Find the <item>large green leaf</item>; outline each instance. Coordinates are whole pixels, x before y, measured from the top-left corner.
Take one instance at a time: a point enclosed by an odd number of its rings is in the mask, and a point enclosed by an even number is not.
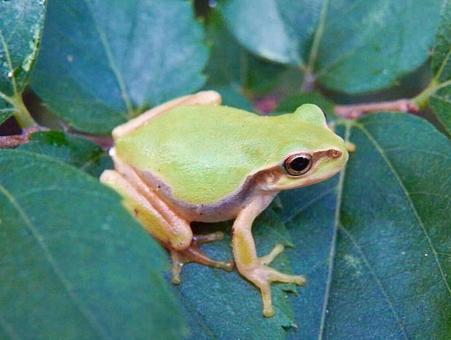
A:
[[[27,82],[29,73],[34,63],[36,58],[45,16],[45,1],[41,0],[17,0],[13,1],[0,1],[0,124],[5,117],[12,115],[1,110],[10,110],[15,101],[14,97],[20,96]]]
[[[451,2],[447,0],[443,11],[441,24],[437,35],[432,57],[432,68],[435,75],[435,80],[440,88],[431,95],[429,102],[431,107],[449,134],[451,135]]]
[[[165,257],[161,249],[130,216],[121,205],[118,195],[100,184],[93,178],[71,167],[42,155],[16,150],[0,150],[0,338],[40,339],[147,338],[179,339],[185,330],[178,306],[161,273],[167,267]]]
[[[312,75],[319,83],[332,89],[352,93],[360,93],[384,88],[392,84],[403,75],[413,70],[426,60],[439,20],[439,16],[442,0],[417,1],[411,0],[392,1],[388,0],[361,1],[347,0],[298,1],[284,0],[225,0],[221,10],[225,17],[228,25],[241,44],[253,52],[268,59],[286,64],[295,65]]]
[[[201,71],[206,63],[208,52],[204,43],[202,27],[193,17],[191,5],[188,1],[176,0],[167,1],[147,0],[114,1],[96,0],[50,1],[41,51],[32,80],[32,87],[50,108],[54,112],[78,129],[98,133],[106,133],[115,126],[127,120],[145,108],[155,105],[177,96],[189,93],[201,87],[205,80]]]
[[[446,339],[451,333],[451,299],[450,282],[451,274],[449,226],[450,217],[449,206],[451,189],[448,174],[451,170],[451,142],[424,120],[398,113],[371,115],[340,128],[348,139],[357,145],[346,168],[339,176],[319,185],[282,194],[283,216],[295,245],[295,252],[289,253],[294,272],[307,274],[308,283],[301,298],[294,300],[296,320],[300,327],[293,338],[369,339],[406,338],[431,339]]]
[[[100,176],[103,171],[108,168],[112,168],[112,163],[106,152],[101,149],[97,144],[80,137],[71,136],[58,131],[48,131],[46,132],[37,132],[31,135],[30,141],[26,144],[22,145],[19,149],[26,151],[42,154],[59,160],[74,166],[96,177]]]

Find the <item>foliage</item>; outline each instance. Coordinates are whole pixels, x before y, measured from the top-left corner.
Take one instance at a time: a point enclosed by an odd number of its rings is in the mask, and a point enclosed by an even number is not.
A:
[[[451,134],[451,49],[451,4],[448,0],[443,10],[441,24],[436,39],[432,57],[432,67],[434,74],[434,81],[431,89],[436,91],[431,94],[430,103],[431,107],[449,134]]]
[[[0,123],[17,111],[16,118],[22,126],[28,127],[34,124],[27,110],[22,101],[21,95],[29,78],[29,74],[35,62],[38,51],[45,14],[45,4],[43,0],[34,0],[32,1],[22,0],[12,2],[2,1],[0,4],[0,13],[1,17],[0,24]]]
[[[149,1],[135,0],[124,2],[120,0],[110,1],[72,1],[50,1],[39,60],[32,78],[32,87],[53,111],[78,129],[98,133],[106,133],[115,126],[131,118],[144,109],[185,93],[198,89],[205,82],[201,72],[208,57],[201,26],[193,18],[189,3],[185,1]]]
[[[35,126],[36,107],[24,104],[23,93],[28,89],[36,94],[58,124],[69,127],[63,131],[34,132],[29,142],[14,150],[0,150],[0,338],[149,338],[292,339],[447,338],[451,332],[449,204],[450,198],[451,68],[451,6],[449,0],[412,1],[288,0],[250,0],[196,1],[205,8],[197,19],[191,2],[182,0],[78,1],[17,0],[0,2],[0,125],[13,119],[23,128]],[[105,150],[82,136],[104,138],[113,127],[158,104],[203,88],[220,91],[225,104],[250,110],[261,107],[261,101],[276,99],[273,114],[289,112],[305,102],[320,104],[338,133],[356,146],[344,171],[328,181],[313,186],[282,193],[253,225],[259,255],[267,253],[277,242],[288,248],[273,264],[278,270],[307,275],[308,285],[299,289],[289,285],[272,286],[276,315],[268,319],[262,318],[259,291],[237,274],[190,264],[183,269],[181,286],[174,288],[167,282],[169,265],[166,255],[122,207],[119,196],[96,180],[102,171],[113,166]],[[436,127],[422,117],[396,112],[378,112],[351,121],[340,118],[334,110],[337,101],[359,101],[352,95],[372,93],[374,101],[385,99],[379,90],[386,90],[425,63],[431,64],[430,84],[410,100],[424,112],[430,107]],[[230,222],[194,226],[196,231],[225,230],[225,240],[201,246],[213,259],[230,259]]]
[[[146,235],[144,231],[121,206],[119,197],[92,178],[71,167],[49,157],[21,151],[0,150],[0,166],[2,170],[0,181],[0,205],[1,221],[0,236],[2,286],[0,290],[1,322],[0,333],[2,338],[77,338],[136,337],[159,336],[176,339],[185,328],[177,311],[179,307],[171,294],[170,289],[162,279],[161,271],[167,268],[165,257],[159,246]]]

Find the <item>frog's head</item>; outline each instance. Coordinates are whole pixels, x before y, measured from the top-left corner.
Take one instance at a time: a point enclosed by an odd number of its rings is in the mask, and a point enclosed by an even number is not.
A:
[[[284,124],[285,139],[285,144],[279,149],[279,164],[272,182],[269,187],[276,190],[284,190],[302,187],[322,181],[334,175],[344,167],[348,159],[348,153],[343,139],[334,133],[327,125],[325,114],[322,111],[318,106],[311,104],[305,104],[300,107],[292,114],[287,114]]]

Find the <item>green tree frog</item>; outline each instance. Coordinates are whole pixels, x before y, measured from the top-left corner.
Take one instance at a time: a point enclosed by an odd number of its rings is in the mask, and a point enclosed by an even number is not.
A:
[[[271,298],[271,282],[302,284],[306,281],[302,276],[284,274],[268,266],[283,250],[283,245],[278,245],[266,256],[258,257],[251,230],[254,219],[265,209],[280,191],[309,185],[325,180],[340,171],[346,163],[348,156],[344,141],[328,128],[324,114],[319,107],[309,104],[302,105],[293,113],[276,116],[261,116],[235,108],[220,105],[222,97],[214,91],[206,91],[175,99],[151,110],[113,130],[115,145],[110,151],[116,170],[105,170],[100,179],[121,194],[125,205],[149,232],[171,253],[173,282],[178,284],[183,263],[195,262],[231,271],[234,264],[241,275],[260,289],[263,302],[263,315],[269,317],[274,314]],[[190,226],[191,222],[216,222],[234,219],[232,231],[232,242],[234,262],[222,262],[211,259],[201,252],[198,244],[219,239],[224,235],[218,233],[194,236]]]

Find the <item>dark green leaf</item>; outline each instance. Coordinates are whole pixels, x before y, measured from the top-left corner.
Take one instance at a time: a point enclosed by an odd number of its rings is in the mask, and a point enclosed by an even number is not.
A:
[[[419,1],[405,0],[392,1],[388,0],[363,1],[345,0],[330,1],[253,0],[243,1],[237,0],[225,0],[221,9],[231,30],[243,46],[260,56],[286,64],[294,65],[313,75],[319,83],[329,88],[350,93],[360,93],[388,87],[405,74],[412,71],[424,62],[428,55],[438,24],[442,0]]]
[[[204,77],[201,73],[207,59],[208,51],[203,42],[203,33],[201,25],[193,18],[191,4],[186,1],[160,1],[152,0],[108,1],[92,0],[86,1],[69,0],[65,1],[50,1],[41,51],[32,80],[32,87],[50,108],[54,112],[79,130],[101,133],[107,133],[115,126],[125,121],[146,108],[163,102],[177,96],[189,93],[201,87],[204,82]]]
[[[16,150],[0,150],[0,333],[2,337],[27,339],[160,338],[179,339],[185,331],[178,306],[161,273],[167,266],[162,250],[130,216],[121,205],[119,197],[109,189],[101,185],[93,178],[71,167],[42,155]]]
[[[434,74],[438,76],[438,81],[443,82],[451,79],[451,56],[450,58],[451,50],[451,2],[448,0],[446,0],[444,4],[442,12],[440,25],[436,37],[435,44],[432,55],[432,67]]]
[[[83,138],[70,136],[58,131],[51,131],[47,132],[38,132],[33,134],[29,143],[22,145],[19,149],[46,155],[74,166],[96,177],[100,176],[103,171],[108,168],[112,168],[112,163],[106,152],[101,149],[98,145]]]
[[[451,170],[451,142],[423,119],[398,113],[370,115],[355,122],[349,122],[343,128],[347,139],[356,144],[357,149],[352,155],[345,171],[333,179],[322,184],[286,193],[282,196],[283,216],[295,245],[296,252],[289,253],[294,272],[307,274],[308,284],[301,299],[295,300],[295,312],[299,330],[295,338],[365,339],[371,338],[384,339],[392,338],[446,339],[451,331],[450,276],[451,272],[449,226],[449,206],[451,189],[448,174]]]
[[[12,1],[0,1],[0,93],[11,97],[22,92],[26,84],[27,78],[35,60],[37,55],[45,14],[45,1],[41,0],[16,0]]]
[[[0,109],[0,125],[4,122],[13,115],[13,111],[14,110],[6,108],[4,109]]]
[[[214,89],[221,93],[224,104],[242,108],[242,109],[251,110],[252,106],[245,95],[251,96],[260,95],[272,89],[276,84],[281,72],[285,70],[286,68],[253,56],[241,47],[225,26],[222,18],[218,12],[213,12],[209,19],[207,27],[207,32],[209,40],[212,44],[210,59],[206,71],[208,75],[208,80],[205,87],[209,89]]]
[[[245,110],[252,111],[252,104],[242,93],[242,89],[238,85],[236,86],[231,85],[229,86],[225,85],[225,86],[212,85],[214,84],[209,85],[207,84],[206,88],[210,90],[214,90],[220,93],[222,100],[222,104],[238,108]]]
[[[451,2],[447,1],[443,11],[441,24],[437,35],[432,57],[432,66],[435,76],[435,80],[440,88],[440,89],[432,94],[429,100],[429,104],[446,130],[451,136]]]
[[[27,83],[29,73],[33,66],[37,55],[45,14],[45,1],[41,0],[16,0],[14,1],[0,1],[0,124],[12,115],[14,111],[12,107],[17,106],[18,98],[20,98],[23,90]]]
[[[230,273],[197,265],[187,265],[182,271],[182,282],[179,288],[180,299],[184,304],[191,330],[191,339],[279,339],[284,338],[287,330],[294,326],[291,302],[302,298],[286,291],[293,291],[294,287],[290,285],[275,285],[272,290],[276,313],[274,317],[267,319],[262,316],[262,306],[261,299],[258,289],[244,279],[236,272]],[[278,215],[269,208],[254,224],[253,230],[259,254],[264,255],[270,251],[277,242],[290,246],[292,241]],[[227,259],[231,257],[230,239],[227,235],[224,241],[203,246],[208,254],[215,259]],[[284,272],[291,272],[291,266],[286,254],[281,254],[271,265]],[[231,229],[222,224],[220,230],[225,230],[229,235]],[[206,225],[200,225],[201,230]]]
[[[445,128],[449,135],[451,135],[451,80],[450,84],[440,89],[430,96],[429,103],[432,109],[441,123]]]

